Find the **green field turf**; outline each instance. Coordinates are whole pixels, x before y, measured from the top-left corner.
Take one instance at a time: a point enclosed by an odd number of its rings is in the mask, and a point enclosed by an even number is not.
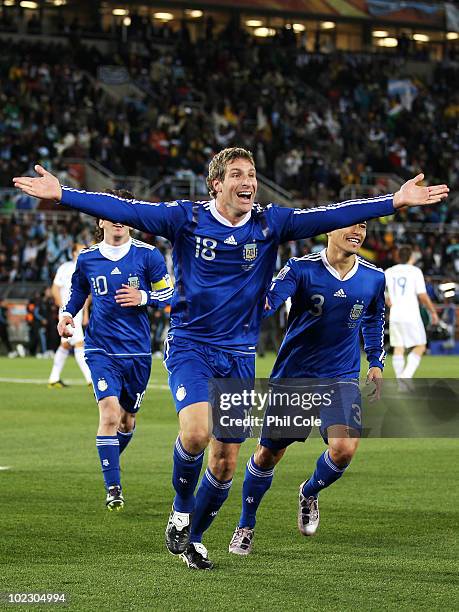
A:
[[[172,447],[177,431],[176,417],[160,361],[155,361],[151,383],[164,388],[149,390],[143,404],[134,441],[122,459],[122,476],[127,505],[123,513],[111,514],[104,510],[104,492],[95,446],[97,410],[91,391],[80,384],[64,390],[48,390],[44,384],[0,382],[0,466],[11,468],[0,472],[0,592],[66,592],[71,610],[159,610],[166,611],[249,610],[458,610],[459,593],[457,589],[458,447],[456,439],[363,439],[354,463],[342,480],[321,494],[321,525],[316,538],[301,538],[296,527],[297,486],[312,470],[323,443],[317,438],[290,448],[260,509],[253,554],[245,559],[227,554],[228,543],[238,518],[244,464],[256,445],[253,439],[244,444],[231,495],[204,541],[217,568],[211,572],[193,572],[166,551],[163,534],[172,499],[171,475]],[[46,380],[52,363],[48,360],[0,360],[0,379]],[[420,376],[458,377],[459,358],[425,358],[418,372]],[[81,381],[73,359],[69,359],[63,379]],[[259,360],[258,375],[268,375],[273,356]],[[30,607],[0,604],[0,609],[38,609]]]

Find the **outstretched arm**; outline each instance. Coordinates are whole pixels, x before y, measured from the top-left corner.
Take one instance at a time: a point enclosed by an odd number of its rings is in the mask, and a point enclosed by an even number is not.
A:
[[[280,238],[281,242],[309,237],[344,227],[350,226],[368,219],[394,214],[395,210],[408,206],[416,206],[431,205],[439,202],[448,196],[449,188],[445,185],[439,185],[427,187],[417,184],[425,178],[422,173],[405,183],[395,194],[362,199],[351,200],[329,205],[303,209],[288,209],[280,207],[275,207],[275,214],[279,215]]]
[[[105,193],[78,190],[60,185],[58,179],[39,165],[34,166],[39,177],[17,177],[13,179],[14,185],[25,193],[37,198],[51,200],[71,207],[92,216],[122,223],[146,232],[163,236],[172,241],[178,229],[186,220],[185,210],[176,202],[165,203],[161,202],[157,203],[138,200],[129,200]]]

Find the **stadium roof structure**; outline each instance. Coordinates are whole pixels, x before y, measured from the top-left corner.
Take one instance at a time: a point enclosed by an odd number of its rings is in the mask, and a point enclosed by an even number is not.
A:
[[[397,23],[408,23],[439,28],[444,28],[447,21],[447,28],[451,31],[458,31],[459,21],[459,10],[453,3],[433,2],[427,2],[420,0],[276,0],[186,0],[187,7],[223,9],[239,9],[251,12],[304,16],[325,17],[331,19],[359,19]],[[179,1],[169,0],[168,5],[180,7],[186,3]]]

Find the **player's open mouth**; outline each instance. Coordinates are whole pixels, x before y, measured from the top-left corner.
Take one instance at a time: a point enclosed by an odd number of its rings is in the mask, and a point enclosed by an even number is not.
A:
[[[250,202],[252,196],[252,192],[248,191],[240,191],[242,192],[238,192],[237,195],[240,199],[246,202]]]
[[[120,224],[114,224],[114,227],[118,228],[122,228],[121,229],[125,226],[124,225]]]
[[[358,245],[362,244],[361,243],[360,239],[352,237],[348,238],[347,237],[347,241],[352,243],[353,244]]]

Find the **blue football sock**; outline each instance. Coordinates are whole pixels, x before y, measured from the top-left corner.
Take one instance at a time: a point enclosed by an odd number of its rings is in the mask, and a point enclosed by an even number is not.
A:
[[[119,442],[117,436],[96,436],[96,446],[99,454],[104,481],[107,489],[111,486],[116,485],[120,485],[119,451]]]
[[[219,510],[228,496],[232,482],[232,479],[225,481],[219,481],[210,471],[208,467],[202,478],[196,497],[196,506],[192,521],[190,537],[190,542],[201,542],[204,531],[208,529],[215,518]]]
[[[307,497],[313,496],[317,497],[319,492],[323,489],[329,486],[341,477],[348,466],[341,468],[336,465],[329,456],[329,452],[327,449],[318,459],[314,473],[303,487],[303,494]]]
[[[199,477],[203,461],[204,451],[194,455],[185,450],[181,442],[180,437],[177,437],[174,448],[173,459],[173,470],[172,483],[176,493],[173,504],[174,509],[178,512],[189,513],[193,512],[195,505],[195,500],[194,493]]]
[[[254,528],[256,521],[256,513],[263,497],[270,487],[273,479],[274,468],[265,469],[261,468],[255,463],[253,454],[247,463],[242,492],[242,510],[239,522],[239,527],[245,527]]]
[[[121,456],[121,454],[130,442],[132,439],[133,435],[135,431],[135,426],[132,431],[128,432],[122,432],[118,430],[117,432],[117,436],[119,443],[119,453]]]

